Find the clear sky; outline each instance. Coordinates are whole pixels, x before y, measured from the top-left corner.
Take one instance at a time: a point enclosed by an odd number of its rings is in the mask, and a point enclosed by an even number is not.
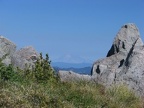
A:
[[[39,52],[48,53],[52,61],[63,61],[63,59],[68,60],[65,62],[71,62],[70,58],[78,58],[72,62],[82,62],[81,58],[85,60],[85,62],[89,62],[90,60],[95,61],[96,59],[105,57],[107,53],[111,46],[113,39],[119,30],[122,25],[128,23],[135,23],[138,27],[140,31],[142,39],[144,36],[144,0],[0,0],[0,34],[6,37],[15,43],[20,48],[26,46],[32,45]]]

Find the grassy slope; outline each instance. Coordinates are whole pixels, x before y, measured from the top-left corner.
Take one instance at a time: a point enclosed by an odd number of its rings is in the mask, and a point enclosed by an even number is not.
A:
[[[37,60],[36,64],[34,69],[30,70],[29,69],[21,70],[17,68],[16,70],[12,65],[6,66],[1,62],[2,60],[0,59],[0,108],[142,108],[144,107],[141,100],[139,98],[135,97],[135,95],[124,86],[114,87],[110,89],[106,90],[103,86],[86,82],[68,83],[61,83],[55,75],[50,65],[50,63],[48,55],[46,55],[46,59],[43,59],[42,54],[40,54],[40,60]]]
[[[131,92],[124,86],[117,87],[107,90],[102,86],[85,82],[73,83],[59,83],[61,82],[54,83],[50,83],[50,82],[46,84],[38,83],[34,83],[33,81],[13,82],[8,81],[6,82],[1,81],[0,88],[0,107],[13,108],[42,108],[40,107],[47,108],[142,108],[142,103],[140,99],[134,96],[135,95]]]

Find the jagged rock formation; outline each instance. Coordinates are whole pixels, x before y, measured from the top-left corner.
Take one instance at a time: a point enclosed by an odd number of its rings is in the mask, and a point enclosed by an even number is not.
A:
[[[144,96],[144,45],[140,37],[140,35],[138,29],[135,24],[130,23],[123,26],[122,26],[120,30],[116,36],[112,45],[112,46],[108,52],[106,58],[98,60],[94,63],[92,69],[91,76],[86,76],[85,80],[89,80],[103,85],[107,87],[109,87],[116,84],[125,84],[131,89],[136,92],[139,96]],[[60,79],[63,81],[68,81],[74,79],[73,77],[80,79],[84,78],[83,77],[83,75],[78,75],[70,77],[70,73],[69,75],[68,72],[64,72],[60,71],[59,73],[60,75]]]
[[[123,26],[122,27],[115,38],[112,46],[107,55],[107,57],[101,60],[96,61],[93,66],[92,72],[92,76],[93,76],[96,82],[104,85],[107,87],[108,87],[114,84],[118,84],[122,83],[127,85],[129,88],[134,90],[138,94],[143,96],[144,90],[144,48],[142,40],[141,40],[139,32],[137,28],[134,24],[127,24]]]
[[[132,24],[127,24],[121,27],[120,31],[118,33],[115,38],[111,48],[108,53],[107,56],[108,57],[110,56],[118,53],[121,52],[125,53],[127,56],[127,54],[130,50],[132,47],[132,45],[135,45],[135,47],[138,47],[143,45],[143,43],[140,37],[140,35],[138,29],[135,25],[131,23]]]
[[[2,36],[0,36],[0,58],[4,57],[5,56],[6,56],[3,61],[3,63],[5,63],[7,65],[11,64],[15,66],[15,67],[19,67],[20,69],[24,69],[26,65],[32,67],[30,66],[34,65],[34,63],[39,57],[39,56],[37,52],[34,48],[30,46],[31,47],[26,47],[16,51],[16,46],[15,44],[4,37]]]

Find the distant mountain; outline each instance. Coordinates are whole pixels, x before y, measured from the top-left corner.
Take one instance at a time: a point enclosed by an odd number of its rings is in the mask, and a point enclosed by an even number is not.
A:
[[[53,62],[51,63],[53,67],[66,68],[78,68],[91,67],[93,65],[90,63],[72,63],[58,62]]]
[[[60,69],[61,70],[71,71],[81,74],[90,74],[91,72],[92,64],[90,63],[72,63],[58,62],[52,62],[52,64],[51,62],[52,66],[57,73]]]
[[[58,62],[71,63],[92,63],[93,61],[88,57],[84,57],[76,55],[67,54],[62,56],[61,56],[52,60],[53,61]]]
[[[91,68],[93,67],[89,67],[79,68],[65,68],[53,67],[56,72],[58,72],[60,70],[72,71],[80,74],[86,74],[90,75],[91,73]]]

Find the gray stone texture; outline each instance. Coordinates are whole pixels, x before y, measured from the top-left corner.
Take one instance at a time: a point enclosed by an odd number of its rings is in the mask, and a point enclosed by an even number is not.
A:
[[[5,56],[6,56],[4,60],[3,59],[3,63],[5,63],[7,65],[11,64],[11,58],[14,53],[16,50],[16,45],[6,38],[2,36],[0,36],[0,58],[1,58]]]
[[[58,72],[58,76],[59,76],[61,81],[64,82],[70,82],[83,81],[92,81],[92,77],[89,75],[83,75],[70,71],[66,71],[62,70]]]
[[[38,58],[39,56],[37,52],[32,46],[27,46],[29,47],[21,48],[21,49],[16,51],[12,57],[11,62],[12,60],[12,64],[16,67],[19,67],[21,69],[28,68],[32,68],[33,65],[34,67],[34,63]]]
[[[31,68],[34,64],[34,63],[39,57],[39,56],[36,50],[31,46],[26,47],[16,51],[16,45],[12,42],[6,38],[2,36],[0,36],[0,58],[3,58],[3,61],[1,61],[7,65],[11,64],[15,66],[16,67],[20,67],[18,68],[22,69],[26,68],[26,63],[28,68],[29,67]]]
[[[142,95],[143,95],[144,91],[144,46],[139,33],[138,28],[134,25],[136,24],[127,24],[123,26],[122,27],[115,38],[111,48],[108,53],[106,58],[96,61],[93,66],[92,73],[93,78],[94,76],[95,81],[107,87],[109,87],[114,84],[125,84],[131,89],[137,93],[135,94]]]
[[[140,33],[139,33],[138,29],[135,24],[131,23],[128,24],[124,25],[123,25],[114,39],[113,43],[110,49],[107,54],[106,58],[101,59],[96,61],[93,65],[91,73],[91,76],[86,75],[86,77],[83,77],[83,75],[61,71],[59,71],[59,74],[61,81],[82,80],[86,80],[95,82],[103,85],[106,87],[110,87],[114,85],[124,84],[128,86],[129,89],[133,90],[136,94],[140,96],[144,96],[144,45],[140,37]]]

